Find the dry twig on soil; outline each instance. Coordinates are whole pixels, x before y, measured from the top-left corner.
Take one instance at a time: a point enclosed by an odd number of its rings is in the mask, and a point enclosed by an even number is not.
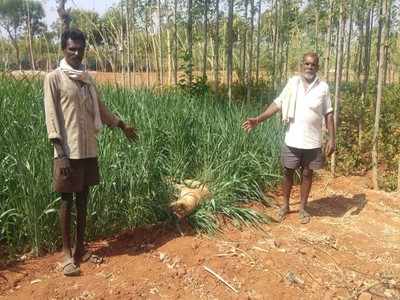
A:
[[[212,270],[206,266],[203,266],[206,271],[210,273],[214,276],[219,280],[229,287],[232,290],[236,293],[239,293],[239,291],[235,289],[235,288],[226,281],[218,274],[216,273]]]
[[[359,296],[363,293],[368,291],[374,287],[375,287],[381,284],[381,282],[376,282],[374,283],[369,285],[362,289],[346,299],[346,300],[357,299],[358,299]]]

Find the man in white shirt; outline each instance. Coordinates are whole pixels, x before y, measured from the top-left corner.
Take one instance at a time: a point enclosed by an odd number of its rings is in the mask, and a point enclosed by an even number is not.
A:
[[[299,213],[300,220],[303,225],[310,221],[310,215],[306,210],[307,201],[312,184],[313,171],[322,168],[324,164],[324,156],[330,156],[335,150],[335,137],[333,111],[330,99],[329,88],[327,83],[318,78],[317,73],[319,66],[319,59],[317,54],[309,52],[303,55],[303,61],[302,74],[291,78],[278,98],[273,101],[263,113],[256,117],[249,117],[242,125],[243,129],[248,133],[258,125],[269,118],[277,112],[281,110],[283,121],[287,123],[287,129],[281,155],[282,163],[284,168],[283,191],[284,203],[279,212],[280,221],[283,221],[290,211],[289,206],[290,193],[292,188],[294,171],[298,168],[302,168],[301,189],[301,199]],[[328,133],[328,139],[325,148],[325,153],[322,153],[322,128],[324,118]]]

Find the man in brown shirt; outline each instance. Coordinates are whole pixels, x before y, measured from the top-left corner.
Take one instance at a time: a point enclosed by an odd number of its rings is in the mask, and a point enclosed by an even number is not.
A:
[[[61,47],[65,58],[60,63],[60,67],[45,76],[44,87],[44,96],[46,123],[48,136],[54,146],[53,183],[55,191],[61,193],[60,219],[63,242],[63,251],[65,255],[65,260],[63,264],[63,273],[67,276],[77,275],[80,273],[79,264],[86,260],[96,258],[92,253],[84,251],[84,236],[86,221],[87,200],[89,193],[89,187],[99,183],[99,175],[97,159],[97,135],[100,131],[103,123],[113,128],[118,126],[129,140],[136,139],[136,129],[127,125],[116,116],[111,113],[100,99],[95,85],[89,74],[83,70],[82,62],[86,44],[85,35],[79,30],[73,29],[63,32],[61,39]],[[73,202],[74,194],[77,214],[77,223],[75,247],[71,247],[71,210]]]

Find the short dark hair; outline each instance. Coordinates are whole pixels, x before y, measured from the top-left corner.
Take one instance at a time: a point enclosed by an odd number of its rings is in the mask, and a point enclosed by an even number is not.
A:
[[[308,52],[304,54],[303,57],[303,61],[305,61],[306,57],[311,57],[315,59],[317,65],[319,65],[319,57],[317,53],[313,52]]]
[[[61,49],[63,50],[65,49],[67,44],[67,40],[70,39],[74,41],[82,41],[84,47],[86,47],[86,38],[84,33],[78,29],[71,29],[64,31],[61,36]]]

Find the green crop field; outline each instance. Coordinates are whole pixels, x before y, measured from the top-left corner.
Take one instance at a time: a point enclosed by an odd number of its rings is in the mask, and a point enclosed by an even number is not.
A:
[[[88,236],[92,239],[128,228],[164,221],[173,221],[168,205],[173,199],[173,187],[170,180],[195,179],[207,184],[213,195],[212,199],[201,205],[189,218],[189,222],[198,230],[212,232],[218,229],[218,215],[224,215],[238,224],[256,224],[268,219],[241,205],[250,200],[262,200],[264,188],[275,186],[280,177],[279,150],[282,137],[282,129],[278,118],[268,121],[248,136],[240,126],[246,116],[255,114],[262,108],[261,104],[229,104],[215,96],[193,96],[174,90],[159,93],[143,90],[133,91],[103,87],[103,99],[113,111],[138,128],[140,137],[136,143],[128,143],[120,130],[105,128],[99,138],[99,154],[102,179],[101,184],[93,189],[89,206],[88,221]],[[52,192],[52,147],[47,138],[44,119],[42,81],[24,81],[1,77],[0,82],[0,130],[2,138],[0,145],[0,243],[6,244],[8,251],[32,250],[37,251],[55,249],[60,243],[58,223],[58,195]]]

